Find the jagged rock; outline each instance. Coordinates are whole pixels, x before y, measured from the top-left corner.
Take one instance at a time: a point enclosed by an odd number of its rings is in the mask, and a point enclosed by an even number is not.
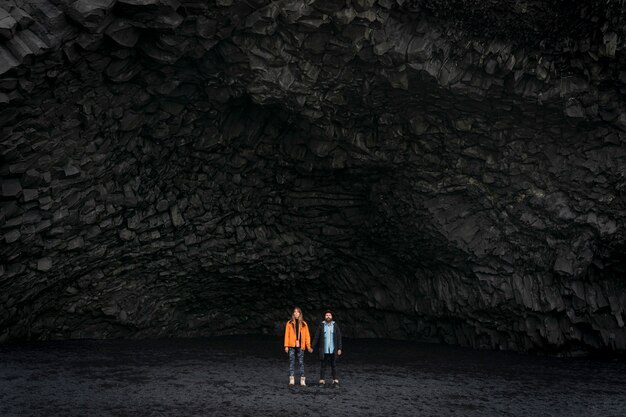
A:
[[[174,205],[175,206],[170,207],[170,215],[172,220],[172,224],[177,227],[179,227],[185,224],[185,222],[181,214],[180,213],[178,206]]]
[[[212,39],[216,35],[217,31],[217,23],[215,20],[209,19],[203,16],[199,16],[196,21],[196,29],[199,36],[205,39]]]
[[[29,30],[24,30],[19,33],[17,37],[23,41],[35,55],[39,55],[43,52],[47,51],[49,48],[47,44],[41,39]]]
[[[144,116],[140,113],[131,112],[127,112],[124,116],[120,123],[120,129],[123,131],[127,131],[134,130],[138,128],[143,124],[144,120]]]
[[[106,28],[106,34],[112,39],[119,44],[123,46],[131,48],[134,47],[139,39],[139,31],[132,26],[131,22],[124,19],[117,19]]]
[[[67,12],[68,16],[85,28],[91,32],[100,32],[112,18],[110,12],[117,0],[76,0],[68,7]]]
[[[21,235],[20,231],[16,229],[12,229],[4,233],[4,238],[7,244],[8,243],[12,243],[17,241],[20,239]]]
[[[80,34],[78,38],[77,37],[76,42],[83,50],[90,51],[95,51],[100,48],[103,42],[104,38],[103,34],[97,33],[85,33]]]
[[[59,38],[52,33],[64,34],[68,29],[67,20],[62,10],[46,0],[37,2],[37,6],[33,9],[32,13],[33,17],[44,25],[46,25],[41,29],[52,35],[52,37],[57,39]]]
[[[163,212],[167,210],[169,206],[169,203],[166,201],[168,200],[161,200],[157,203],[156,208],[159,212]]]
[[[72,250],[79,249],[83,247],[84,247],[84,239],[80,236],[77,237],[69,241],[67,246],[68,250]]]
[[[7,39],[11,39],[14,35],[16,31],[17,27],[17,22],[11,14],[2,8],[0,8],[0,37]]]
[[[13,56],[21,63],[30,63],[35,53],[23,39],[19,35],[14,37],[6,43],[7,48],[11,51]]]
[[[0,76],[11,70],[18,67],[20,63],[12,54],[11,52],[1,45],[0,46]]]
[[[34,20],[29,14],[22,9],[18,7],[13,7],[10,12],[12,17],[15,19],[18,24],[20,29],[26,29],[33,24]]]
[[[7,197],[12,197],[18,195],[22,191],[22,187],[19,179],[3,179],[1,188],[2,192],[2,196]]]
[[[25,202],[28,202],[37,199],[39,194],[37,189],[24,189],[23,192],[23,197]]]
[[[80,170],[76,167],[74,165],[68,164],[64,169],[63,171],[65,176],[67,177],[71,177],[76,176],[80,174]]]
[[[176,0],[116,0],[121,7],[125,16],[137,26],[161,30],[171,30],[175,29],[183,22],[184,18],[176,12],[181,4]]]
[[[0,37],[0,209],[2,293],[22,307],[0,316],[0,325],[14,338],[70,337],[88,328],[92,336],[148,337],[271,331],[286,318],[278,306],[291,299],[314,317],[324,305],[335,308],[347,335],[422,339],[487,348],[567,352],[571,350],[626,350],[624,268],[626,102],[625,25],[617,2],[571,3],[571,13],[560,13],[546,1],[533,2],[532,23],[516,1],[472,3],[472,10],[447,1],[403,2],[399,1],[181,2],[175,0],[63,1],[21,2],[9,12],[15,22]],[[63,290],[63,306],[50,303]],[[230,316],[226,328],[216,317]],[[186,329],[185,323],[207,323]]]
[[[135,238],[135,233],[127,229],[124,229],[120,231],[119,235],[122,240],[126,241],[130,241]]]
[[[144,54],[153,59],[159,62],[164,63],[172,64],[178,61],[181,57],[184,50],[179,48],[173,47],[168,45],[164,45],[157,40],[147,40],[139,43],[139,47]]]
[[[180,6],[179,0],[116,0],[123,4],[131,5],[136,6],[145,6],[164,7],[168,7],[175,10]]]
[[[141,71],[141,67],[135,60],[131,59],[124,60],[118,60],[114,61],[108,66],[106,70],[106,74],[111,80],[119,83],[128,81],[134,77]]]
[[[46,272],[52,268],[52,259],[48,257],[44,257],[46,258],[42,258],[37,261],[37,270]]]

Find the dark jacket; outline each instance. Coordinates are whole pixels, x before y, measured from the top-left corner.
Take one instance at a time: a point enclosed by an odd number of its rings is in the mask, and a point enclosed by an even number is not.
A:
[[[323,359],[324,355],[324,321],[318,325],[313,341],[311,345],[313,349],[317,348],[319,350],[320,358]],[[333,340],[334,348],[333,354],[336,354],[337,350],[342,350],[342,340],[341,331],[339,326],[336,321],[334,324]]]

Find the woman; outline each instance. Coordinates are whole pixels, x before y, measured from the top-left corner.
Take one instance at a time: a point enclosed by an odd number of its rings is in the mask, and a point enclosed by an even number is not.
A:
[[[284,340],[284,346],[285,352],[289,354],[290,368],[289,385],[294,385],[294,376],[295,360],[297,355],[298,360],[301,386],[306,386],[304,372],[304,353],[307,349],[311,350],[310,337],[309,329],[307,324],[303,319],[300,307],[295,307],[290,320],[286,324]]]

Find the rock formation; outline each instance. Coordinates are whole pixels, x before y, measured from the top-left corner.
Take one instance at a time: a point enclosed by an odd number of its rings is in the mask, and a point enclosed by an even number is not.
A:
[[[348,336],[429,340],[485,348],[563,352],[626,349],[626,223],[626,33],[621,2],[386,0],[6,0],[0,7],[0,340],[31,339],[186,336],[279,331],[294,303],[311,314],[332,306]]]

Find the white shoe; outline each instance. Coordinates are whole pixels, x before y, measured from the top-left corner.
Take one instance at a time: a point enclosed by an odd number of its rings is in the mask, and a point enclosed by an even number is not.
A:
[[[324,385],[325,384],[325,380],[324,379],[320,379],[319,383],[320,385]]]
[[[305,379],[306,379],[305,377],[301,377],[300,380],[300,385],[302,386],[306,386]]]
[[[339,380],[338,379],[334,379],[333,381],[333,385],[337,385],[339,384]]]
[[[290,376],[289,379],[289,385],[291,386],[295,385],[295,381],[294,376]]]

